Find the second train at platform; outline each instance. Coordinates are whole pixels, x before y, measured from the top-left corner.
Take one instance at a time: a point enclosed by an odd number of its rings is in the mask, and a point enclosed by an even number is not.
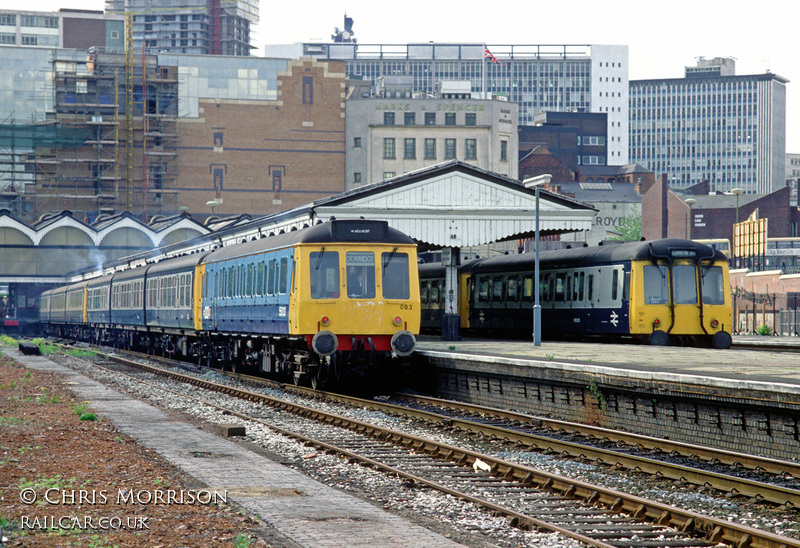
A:
[[[732,308],[728,264],[725,255],[707,245],[688,240],[664,239],[542,252],[540,256],[540,299],[542,310],[542,335],[547,338],[578,337],[601,337],[607,340],[636,339],[655,345],[676,344],[706,346],[723,349],[731,347]],[[458,295],[445,295],[445,268],[440,264],[424,264],[420,266],[422,328],[437,329],[442,327],[444,314],[458,315],[458,330],[473,333],[505,335],[510,333],[531,334],[533,326],[532,314],[535,261],[534,252],[470,260],[458,268]]]

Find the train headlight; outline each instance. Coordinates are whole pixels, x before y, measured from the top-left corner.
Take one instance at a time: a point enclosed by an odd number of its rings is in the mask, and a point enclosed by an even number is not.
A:
[[[710,323],[711,327],[716,329],[719,325],[719,323],[716,319],[712,319]]]
[[[327,316],[323,316],[320,321],[321,325],[326,326],[328,326],[330,323],[330,318]]]
[[[659,319],[655,319],[653,322],[653,327],[656,328],[660,327],[661,323]]]
[[[402,324],[402,319],[400,316],[396,316],[393,320],[394,325],[398,326]]]

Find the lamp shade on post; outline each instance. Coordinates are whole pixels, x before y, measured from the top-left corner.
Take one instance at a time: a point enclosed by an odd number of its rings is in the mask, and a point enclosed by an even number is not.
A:
[[[541,346],[541,309],[539,292],[540,280],[539,250],[540,246],[540,187],[549,184],[552,178],[552,174],[544,174],[522,181],[526,188],[535,188],[535,261],[534,284],[532,289],[534,297],[533,314],[533,342],[534,346]]]

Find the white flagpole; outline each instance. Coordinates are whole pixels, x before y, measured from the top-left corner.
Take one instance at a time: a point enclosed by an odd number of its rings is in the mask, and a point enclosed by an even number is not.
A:
[[[487,46],[485,43],[483,44],[484,50],[482,60],[482,95],[481,99],[486,99],[486,56]]]

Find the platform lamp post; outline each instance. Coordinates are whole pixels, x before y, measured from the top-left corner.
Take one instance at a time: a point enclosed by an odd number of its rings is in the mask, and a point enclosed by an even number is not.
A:
[[[540,237],[540,187],[549,184],[552,178],[552,174],[544,174],[526,179],[523,182],[526,188],[535,188],[535,258],[534,285],[532,289],[534,297],[533,314],[533,342],[534,346],[541,346],[541,311],[539,291],[540,279],[540,263],[539,259]]]
[[[216,200],[212,200],[205,202],[207,203],[205,204],[211,208],[211,215],[214,215],[214,208],[221,204],[220,203],[220,202]]]
[[[732,250],[734,254],[734,258],[735,266],[738,267],[739,265],[739,258],[736,252],[736,248],[737,240],[735,237],[735,226],[739,224],[739,199],[740,195],[744,193],[744,189],[738,187],[731,189],[731,193],[735,195],[736,197],[735,224],[731,242]]]
[[[687,221],[687,239],[692,240],[692,207],[696,202],[696,200],[692,198],[687,198],[685,201],[689,208],[688,216]]]

